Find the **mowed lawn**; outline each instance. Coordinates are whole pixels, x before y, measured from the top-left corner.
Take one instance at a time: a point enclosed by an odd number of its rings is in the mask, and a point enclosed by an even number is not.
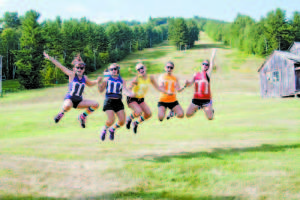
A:
[[[127,67],[132,67],[140,59],[149,62],[156,67],[170,60],[175,62],[175,72],[183,84],[185,79],[190,78],[204,58],[209,58],[212,48],[218,48],[216,60],[217,69],[212,76],[212,88],[214,100],[215,119],[209,122],[202,111],[197,112],[193,118],[173,119],[159,122],[157,118],[157,108],[158,94],[152,87],[146,99],[153,112],[153,117],[139,127],[137,136],[124,127],[118,130],[114,141],[107,140],[103,143],[99,138],[99,131],[106,121],[106,115],[102,111],[104,95],[98,93],[96,88],[88,88],[84,97],[100,101],[101,108],[87,118],[87,129],[81,129],[76,117],[83,111],[73,110],[69,111],[58,125],[54,123],[53,118],[60,109],[67,86],[27,91],[7,95],[0,100],[0,199],[171,199],[225,200],[238,199],[300,199],[300,100],[294,98],[274,99],[262,99],[259,94],[259,80],[257,70],[264,60],[253,56],[246,56],[221,44],[210,41],[203,33],[199,43],[192,49],[185,52],[178,52],[166,43],[160,46],[131,55],[121,63],[122,73],[127,74]],[[192,88],[188,88],[182,93],[178,94],[178,99],[185,111],[192,99]],[[127,115],[130,110],[125,105]]]

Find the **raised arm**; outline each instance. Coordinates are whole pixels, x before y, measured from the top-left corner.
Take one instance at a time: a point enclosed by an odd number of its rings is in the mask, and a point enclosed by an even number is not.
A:
[[[66,75],[70,76],[74,74],[75,73],[64,66],[59,62],[52,57],[50,57],[46,52],[42,53],[44,54],[45,58],[49,60],[55,65],[63,71]]]
[[[211,75],[212,69],[213,71],[214,61],[217,49],[213,49],[210,61],[210,65],[208,71],[207,72],[210,78]]]
[[[105,89],[107,85],[108,78],[106,78],[102,81],[104,82],[98,82],[98,90],[100,93],[104,93],[103,92]]]
[[[96,80],[91,80],[87,78],[89,77],[85,76],[86,81],[86,85],[90,87],[96,85],[97,83],[101,83],[102,81],[102,77],[99,76]]]

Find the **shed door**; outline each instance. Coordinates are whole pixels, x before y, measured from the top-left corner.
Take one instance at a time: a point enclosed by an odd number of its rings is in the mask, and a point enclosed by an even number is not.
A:
[[[299,70],[295,70],[295,81],[296,91],[300,91],[300,68]]]

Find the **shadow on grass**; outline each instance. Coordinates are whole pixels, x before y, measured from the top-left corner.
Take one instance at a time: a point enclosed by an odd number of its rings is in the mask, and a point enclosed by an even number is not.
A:
[[[241,198],[234,196],[207,196],[187,195],[176,195],[176,194],[164,191],[160,192],[144,192],[146,191],[136,192],[129,191],[127,192],[118,192],[114,194],[113,193],[113,198],[116,199],[162,199],[166,200],[170,199],[175,200],[184,200],[188,199],[195,200],[236,200],[241,199]]]
[[[277,152],[284,151],[288,149],[291,149],[300,148],[300,144],[284,145],[278,145],[264,144],[260,146],[251,147],[239,148],[230,148],[226,149],[218,148],[213,149],[211,152],[183,152],[175,154],[159,156],[155,155],[146,155],[143,157],[139,158],[139,160],[143,160],[157,162],[170,162],[172,158],[179,159],[187,159],[204,157],[208,158],[217,159],[222,159],[222,155],[237,155],[241,153],[248,152]],[[152,159],[147,159],[147,157],[149,157]]]
[[[199,44],[195,45],[192,49],[191,47],[191,50],[195,49],[199,49],[214,48],[220,48],[225,49],[229,49],[231,48],[227,47],[223,44]]]
[[[118,192],[109,194],[105,194],[100,196],[90,196],[92,197],[86,196],[75,198],[76,199],[99,200],[120,199],[155,199],[174,200],[184,200],[188,199],[193,200],[237,200],[241,199],[240,197],[232,196],[203,196],[181,195],[175,195],[168,192],[144,192],[146,191],[139,192],[135,192],[130,191],[126,192]],[[15,197],[17,196],[0,196],[0,199],[11,200],[66,200],[69,198],[59,198],[45,197],[23,196]]]
[[[66,198],[62,198],[48,197],[43,197],[27,196],[17,196],[9,195],[5,196],[7,195],[1,196],[0,194],[0,199],[3,200],[1,199],[6,200],[67,200]]]

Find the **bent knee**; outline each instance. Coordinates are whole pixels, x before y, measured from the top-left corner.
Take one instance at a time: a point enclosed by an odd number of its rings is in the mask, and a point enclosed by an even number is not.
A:
[[[114,123],[114,120],[107,120],[106,123],[109,127],[110,126]]]
[[[123,126],[125,124],[125,120],[121,121],[120,121],[117,123],[121,126]]]
[[[209,120],[213,120],[213,116],[209,116],[208,119]]]
[[[184,117],[184,113],[182,112],[178,112],[180,113],[176,113],[178,119],[179,118],[183,118]]]
[[[193,113],[186,113],[186,117],[189,118],[193,116]]]
[[[151,111],[150,113],[144,113],[144,119],[149,119],[152,115]]]
[[[178,114],[177,117],[179,118],[183,118],[184,116],[183,112],[182,114]]]

